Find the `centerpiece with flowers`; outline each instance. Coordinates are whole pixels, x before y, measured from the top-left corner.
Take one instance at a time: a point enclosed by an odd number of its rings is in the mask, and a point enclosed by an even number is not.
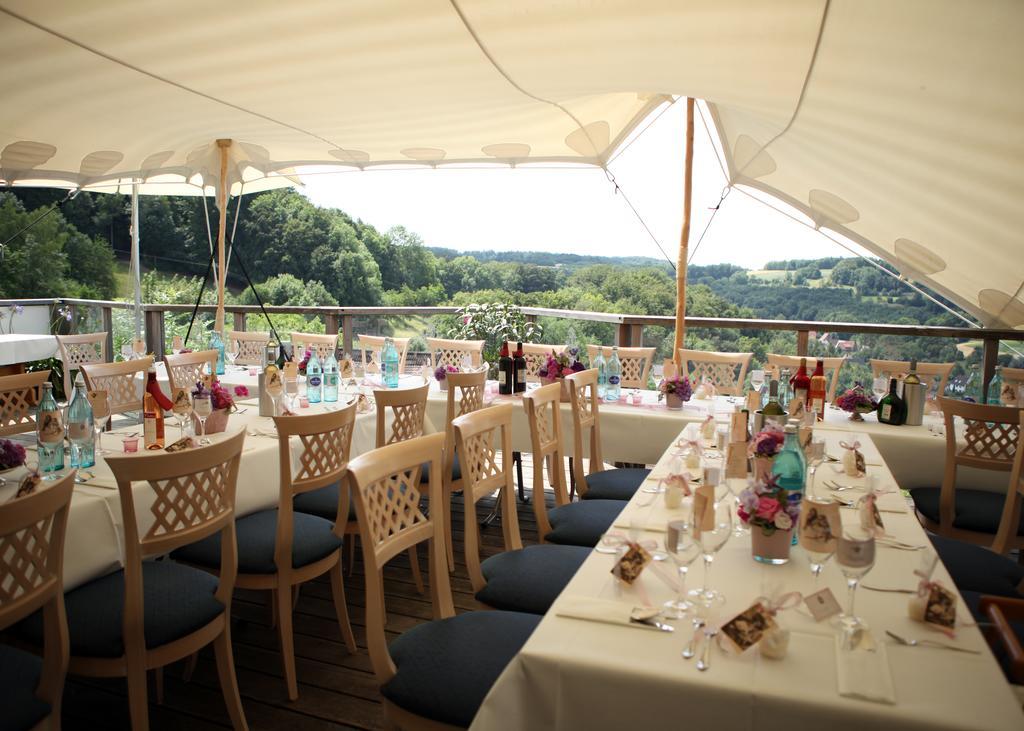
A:
[[[229,414],[237,409],[234,397],[243,398],[250,394],[246,386],[233,386],[234,394],[217,379],[213,379],[208,387],[201,381],[196,383],[192,392],[193,400],[198,396],[209,395],[212,411],[206,421],[205,434],[218,433],[226,430]],[[193,412],[193,419],[198,426],[198,419]]]
[[[26,459],[26,450],[22,445],[7,439],[0,439],[0,472],[4,472],[20,466],[24,464]]]
[[[748,454],[754,461],[754,479],[761,481],[767,478],[771,474],[773,459],[782,450],[785,439],[784,431],[773,423],[769,423],[764,429],[756,434],[749,444],[748,449]]]
[[[751,528],[752,555],[756,561],[771,564],[782,564],[788,562],[793,533],[800,514],[800,495],[789,491],[777,484],[777,478],[770,474],[763,479],[754,479],[739,496],[740,504],[737,511],[740,520]]]
[[[454,366],[449,364],[445,364],[438,367],[434,372],[434,378],[438,383],[441,390],[447,390],[447,374],[458,373],[459,369]]]
[[[312,355],[312,349],[307,349],[304,354],[302,359],[299,361],[297,369],[299,374],[306,375],[308,363]]]
[[[563,401],[568,401],[569,395],[564,378],[586,368],[579,359],[579,348],[571,349],[567,347],[559,353],[553,351],[545,357],[544,361],[536,374],[545,385],[558,382],[562,384],[562,395]]]
[[[674,375],[661,381],[658,386],[659,394],[659,400],[664,398],[669,409],[682,409],[684,402],[688,402],[693,394],[692,385],[688,377],[684,376]]]
[[[877,409],[877,403],[873,397],[865,391],[862,385],[858,381],[852,388],[848,389],[836,399],[836,405],[842,410],[851,414],[850,421],[863,421],[863,414],[869,413]]]

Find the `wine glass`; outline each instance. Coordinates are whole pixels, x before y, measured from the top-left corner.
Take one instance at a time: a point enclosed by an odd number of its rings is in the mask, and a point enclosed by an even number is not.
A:
[[[806,458],[809,468],[808,496],[815,496],[815,477],[818,467],[823,463],[825,456],[825,442],[823,438],[812,438],[806,449]]]
[[[763,386],[765,379],[765,371],[762,369],[756,369],[751,371],[750,372],[750,382],[752,390],[759,392]]]
[[[884,376],[873,378],[872,385],[872,392],[875,398],[876,402],[880,401],[889,391],[889,386],[888,379]]]
[[[723,499],[714,501],[710,509],[712,520],[710,527],[704,527],[699,533],[697,540],[700,546],[705,569],[703,588],[689,592],[690,596],[698,598],[706,607],[716,603],[724,603],[726,597],[720,592],[709,588],[711,567],[716,553],[725,545],[732,533],[732,499]],[[702,518],[695,513],[692,519],[695,532],[697,523]]]
[[[285,379],[285,393],[288,409],[294,412],[298,410],[299,388],[298,379]]]
[[[680,522],[672,524],[678,529],[675,533],[676,539],[675,545],[671,545],[671,537],[666,537],[665,544],[667,555],[675,565],[678,573],[678,586],[676,598],[668,601],[664,604],[665,609],[664,616],[673,619],[682,619],[694,605],[687,599],[686,582],[689,567],[700,553],[700,547],[695,541],[693,537],[690,523]]]
[[[177,387],[172,395],[172,410],[175,415],[179,428],[179,438],[184,438],[185,434],[185,423],[190,417],[193,409],[191,399],[188,390],[182,387]]]
[[[738,478],[729,478],[724,481],[731,495],[735,507],[738,511],[742,504],[741,499],[741,494],[747,486],[747,480]],[[737,512],[737,517],[733,530],[733,536],[737,538],[743,538],[750,534],[750,527],[740,520]]]
[[[858,527],[844,528],[843,535],[838,538],[836,552],[836,561],[847,580],[848,593],[847,608],[839,617],[839,626],[849,635],[866,628],[866,623],[855,615],[855,594],[861,578],[873,568],[875,561],[875,535]]]
[[[236,360],[239,354],[240,341],[234,338],[228,338],[227,346],[225,349],[225,356],[230,367],[234,368]]]
[[[203,393],[195,396],[193,403],[194,411],[200,422],[200,428],[201,432],[200,445],[208,445],[211,443],[205,432],[205,424],[207,419],[212,413],[212,403],[209,393]]]
[[[839,537],[832,532],[832,524],[828,519],[829,512],[837,510],[835,504],[828,500],[818,500],[812,497],[806,497],[803,502],[801,508],[799,530],[799,544],[808,555],[810,568],[815,581],[815,589],[818,588],[821,573],[825,564],[835,553]]]
[[[122,356],[125,361],[134,359],[134,354],[133,347],[131,341],[125,341],[121,346],[120,351]]]

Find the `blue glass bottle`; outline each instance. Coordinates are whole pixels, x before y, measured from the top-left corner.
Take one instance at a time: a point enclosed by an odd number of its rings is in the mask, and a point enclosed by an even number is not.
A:
[[[93,410],[87,398],[84,380],[80,370],[75,379],[73,396],[67,411],[68,436],[72,446],[71,453],[71,467],[89,468],[95,465],[94,439],[95,439]]]
[[[384,385],[388,388],[398,388],[399,382],[399,357],[392,338],[386,340],[384,351],[382,355],[383,363],[383,367]]]
[[[39,471],[44,474],[44,479],[51,480],[59,478],[65,467],[64,456],[64,429],[62,415],[53,396],[52,383],[46,382],[43,386],[42,394],[37,415],[37,450]]]
[[[806,458],[799,442],[799,422],[791,419],[785,426],[785,441],[782,449],[773,461],[772,473],[776,480],[778,485],[787,491],[789,504],[798,506],[802,500],[805,488],[807,469]],[[793,544],[796,544],[796,531],[794,531]]]
[[[611,402],[619,401],[621,394],[621,374],[622,370],[617,347],[613,347],[611,356],[606,366],[607,380],[607,384],[605,396],[605,400]]]
[[[597,370],[597,386],[599,398],[604,398],[607,390],[607,364],[603,355],[603,347],[599,347],[595,358],[591,366]]]
[[[312,349],[306,368],[307,388],[307,396],[309,403],[318,403],[322,401],[323,370],[315,349]]]
[[[223,375],[225,372],[225,348],[223,336],[219,331],[215,330],[211,333],[210,348],[217,351],[216,372],[217,375]]]
[[[323,402],[337,402],[339,390],[339,368],[337,359],[335,354],[332,350],[328,355],[323,364]]]

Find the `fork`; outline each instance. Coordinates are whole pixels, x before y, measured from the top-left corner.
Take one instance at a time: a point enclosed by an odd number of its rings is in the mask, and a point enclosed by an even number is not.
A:
[[[710,655],[713,642],[719,631],[716,627],[709,629],[705,629],[705,644],[701,658],[697,662],[696,667],[698,671],[706,671],[710,665]]]
[[[955,646],[941,642],[931,640],[927,640],[908,639],[900,636],[886,629],[886,634],[902,645],[913,647],[924,646],[944,649],[971,654],[980,655],[980,651]]]
[[[694,628],[693,634],[689,643],[683,650],[681,654],[684,659],[691,659],[696,653],[696,644],[701,634],[701,630],[706,623],[704,619],[698,617],[693,620]]]
[[[829,489],[835,492],[841,492],[841,491],[858,489],[858,486],[848,485],[842,485],[833,481],[826,480],[824,483]]]

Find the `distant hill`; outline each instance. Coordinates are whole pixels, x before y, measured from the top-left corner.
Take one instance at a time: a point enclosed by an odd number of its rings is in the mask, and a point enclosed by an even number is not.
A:
[[[501,251],[485,250],[463,251],[441,247],[426,247],[437,257],[448,260],[463,256],[470,256],[481,262],[505,262],[546,266],[559,266],[569,269],[574,269],[597,264],[604,264],[631,267],[655,267],[671,269],[667,261],[658,258],[638,256],[620,257],[610,257],[594,255],[583,255],[559,252],[535,251]]]

